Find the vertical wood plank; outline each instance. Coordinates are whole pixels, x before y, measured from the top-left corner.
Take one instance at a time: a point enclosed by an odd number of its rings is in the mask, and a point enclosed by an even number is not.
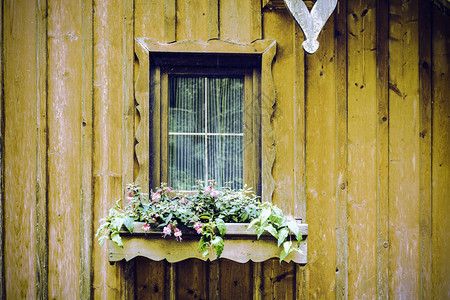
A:
[[[263,265],[264,270],[263,287],[263,299],[294,299],[295,295],[295,287],[294,289],[296,272],[295,269],[295,264],[291,263],[282,262],[281,265],[278,259],[270,259],[272,260],[265,261]]]
[[[176,273],[176,280],[175,284],[176,292],[172,291],[174,298],[172,299],[208,299],[209,291],[208,285],[209,281],[208,263],[200,260],[194,259],[189,259],[184,261],[174,264],[174,270]]]
[[[48,298],[48,225],[48,213],[47,209],[48,205],[47,190],[48,186],[47,177],[47,161],[48,157],[47,148],[47,91],[47,80],[48,80],[47,67],[47,1],[36,1],[36,60],[37,64],[36,77],[36,109],[37,113],[36,120],[36,128],[37,126],[36,139],[37,144],[36,153],[36,277],[37,281],[36,292],[37,299],[44,299]]]
[[[418,7],[418,1],[392,0],[390,4],[389,21],[390,32],[389,43],[389,137],[390,156],[389,161],[389,260],[389,297],[396,298],[413,298],[420,293],[420,284],[419,280],[420,272],[420,239],[419,221],[420,215],[420,192],[419,188],[420,156],[419,129],[420,124],[419,105],[419,94]]]
[[[389,237],[388,232],[389,220],[388,216],[389,200],[389,131],[389,94],[388,90],[389,76],[389,4],[388,0],[377,0],[376,5],[377,5],[376,20],[377,25],[376,40],[377,49],[376,53],[377,67],[377,85],[376,90],[378,111],[377,112],[377,206],[377,243],[376,247],[377,265],[377,299],[386,299],[389,295],[389,280],[388,276],[389,250]]]
[[[219,1],[215,0],[207,0],[207,9],[208,35],[208,39],[219,39],[220,34],[219,29]]]
[[[92,298],[92,277],[93,273],[92,264],[92,251],[94,239],[93,232],[93,193],[92,186],[93,178],[92,174],[93,154],[93,12],[93,3],[89,0],[81,2],[82,49],[81,98],[81,116],[82,120],[81,129],[81,200],[80,223],[80,299],[88,299]]]
[[[260,300],[262,299],[263,287],[263,280],[262,280],[264,275],[262,270],[262,266],[263,264],[258,262],[254,262],[253,265],[252,275],[253,283],[252,281],[253,286],[252,299],[255,300]]]
[[[294,26],[297,26],[294,20],[289,14],[287,10],[275,10],[264,13],[264,37],[270,39],[276,39],[278,49],[276,58],[277,60],[272,69],[274,82],[276,82],[276,105],[273,116],[273,127],[275,139],[274,146],[277,152],[277,156],[272,171],[274,179],[276,183],[272,201],[287,215],[293,216],[295,203],[294,196],[294,184],[295,158],[294,159],[295,144],[291,141],[296,129],[292,126],[287,126],[287,124],[294,124],[294,102],[291,100],[297,95],[294,95],[295,71],[291,66],[295,65],[295,44]],[[279,32],[285,32],[288,34],[279,35]],[[262,94],[263,100],[266,95]]]
[[[262,34],[261,23],[261,4],[260,0],[241,1],[239,0],[219,0],[219,23],[220,39],[238,42],[248,43],[260,38]],[[239,31],[235,29],[239,27]]]
[[[4,182],[4,234],[5,292],[6,297],[12,299],[35,298],[37,281],[36,274],[36,203],[37,199],[36,178],[38,164],[36,151],[38,147],[37,138],[37,121],[39,117],[37,109],[38,77],[37,57],[39,52],[36,37],[36,20],[38,15],[36,2],[31,5],[26,1],[17,1],[11,2],[3,1],[3,54],[2,59],[4,63],[3,67],[4,115],[4,153],[5,157],[4,166],[5,175]]]
[[[4,89],[4,58],[3,54],[4,54],[3,42],[4,38],[3,33],[3,20],[5,19],[3,5],[3,1],[0,2],[0,14],[1,18],[0,25],[0,169],[1,167],[0,174],[0,299],[6,299],[5,272],[5,263],[4,259],[5,247],[5,229],[4,231],[5,223],[4,217],[5,213],[5,203],[4,182],[5,176],[4,172],[5,168],[4,157],[4,151],[5,147],[4,140],[5,129],[4,124],[5,120],[4,111],[5,106]]]
[[[432,94],[433,98],[432,117],[432,130],[433,134],[432,141],[432,231],[432,244],[433,248],[432,259],[432,299],[443,299],[448,298],[449,294],[450,278],[449,274],[450,266],[450,257],[447,252],[450,246],[450,236],[447,229],[450,228],[450,207],[449,203],[450,195],[450,104],[450,84],[450,17],[436,8],[433,8],[432,23]]]
[[[375,298],[377,289],[376,278],[377,266],[375,256],[376,255],[377,223],[376,215],[377,209],[377,119],[378,108],[376,95],[377,80],[376,1],[357,2],[351,1],[348,8],[347,18],[348,22],[348,158],[348,273],[348,298]]]
[[[213,5],[207,0],[177,0],[176,7],[177,5],[176,18],[176,36],[179,41],[188,39],[203,40],[208,40],[209,33],[211,29],[209,22],[210,18],[209,13],[209,8]],[[211,13],[214,13],[214,8],[212,7]],[[214,16],[210,17],[214,19]]]
[[[154,39],[160,42],[164,42],[164,36],[165,26],[160,25],[165,23],[165,0],[157,0],[153,1],[143,0],[135,0],[135,27],[135,37],[149,37]]]
[[[134,182],[134,156],[135,134],[134,126],[135,118],[134,84],[134,0],[123,1],[123,53],[123,105],[122,144],[122,191],[125,191],[127,184]],[[135,269],[135,260],[121,264],[122,274],[123,279],[122,284],[123,293],[121,298],[125,299],[135,299],[135,293],[136,278]]]
[[[225,260],[221,260],[220,265],[220,299],[252,299],[252,291],[253,293],[252,284],[252,277],[251,263],[243,264],[231,261]]]
[[[330,299],[335,298],[336,237],[336,184],[337,180],[335,171],[336,165],[336,104],[334,34],[334,15],[332,15],[319,36],[320,47],[314,55],[307,55],[305,63],[306,93],[306,171],[306,201],[307,212],[308,220],[309,232],[315,232],[308,237],[308,250],[308,263],[306,267],[308,274],[308,297]]]
[[[149,157],[150,161],[146,159],[149,152],[149,145],[158,141],[148,139],[149,133],[143,132],[143,128],[149,128],[159,133],[159,125],[155,127],[160,120],[152,120],[149,125],[143,124],[143,120],[148,121],[149,118],[140,118],[140,116],[145,114],[149,115],[151,109],[160,107],[160,103],[149,103],[148,99],[155,95],[143,94],[141,92],[149,89],[144,87],[151,80],[155,80],[148,77],[149,66],[142,53],[139,54],[139,75],[148,79],[145,79],[136,77],[137,82],[135,87],[136,97],[138,104],[136,113],[138,120],[136,131],[137,144],[135,148],[136,154],[140,159],[140,165],[138,181],[145,191],[149,189],[149,179],[153,185],[159,184],[159,174],[154,174],[153,170],[159,169],[159,161],[157,157]],[[146,1],[148,0],[135,0],[135,8],[134,12],[135,18],[134,27],[135,37],[148,37],[161,42],[169,41],[170,37],[166,37],[165,21],[166,11],[166,0]],[[165,291],[169,288],[165,286],[166,271],[164,262],[157,262],[145,259],[140,259],[136,261],[136,283],[135,290],[137,299],[169,299],[169,294],[165,295]],[[159,80],[153,81],[150,88],[152,93],[159,85]],[[157,162],[156,168],[151,170],[147,167],[142,168],[142,166],[151,165],[153,161]],[[171,0],[173,6],[177,3],[173,0]],[[140,51],[136,45],[135,51]],[[171,39],[174,40],[175,31]],[[159,93],[159,88],[155,91]],[[151,130],[150,135],[154,133]],[[176,10],[172,12],[175,14]]]
[[[216,260],[209,262],[208,266],[208,271],[209,283],[208,287],[209,291],[208,296],[210,300],[219,300],[220,298],[220,265],[219,260]]]
[[[348,172],[347,168],[348,158],[348,150],[347,146],[349,125],[347,112],[349,103],[347,103],[347,61],[347,1],[343,0],[338,2],[335,15],[335,29],[336,35],[335,39],[336,73],[335,81],[336,87],[336,174],[337,178],[336,187],[336,299],[347,299],[349,294],[348,288],[349,282],[348,258],[349,254],[348,243]]]
[[[419,46],[419,105],[420,157],[420,201],[420,216],[419,220],[420,226],[420,299],[432,299],[432,283],[431,279],[432,269],[432,187],[431,183],[432,177],[432,157],[431,153],[432,129],[432,96],[431,67],[431,39],[432,35],[431,26],[431,2],[427,1],[419,1]]]
[[[123,8],[122,1],[102,1],[94,3],[94,58],[93,56],[94,72],[94,151],[93,155],[94,197],[94,228],[98,228],[100,219],[107,215],[110,208],[122,194],[122,174],[123,108],[123,43]],[[93,265],[94,271],[93,280],[94,298],[109,299],[119,299],[122,295],[122,271],[119,264],[111,266],[108,261],[107,247],[100,248],[96,241],[93,248]]]
[[[137,257],[136,260],[136,299],[152,299],[159,300],[168,299],[168,297],[165,297],[165,287],[164,267],[165,261],[152,262],[145,258]]]
[[[168,43],[176,41],[176,27],[177,19],[176,21],[177,15],[177,0],[165,0],[164,21],[164,32],[165,42]]]
[[[80,248],[73,245],[80,241],[80,202],[72,199],[81,199],[81,130],[82,126],[81,115],[82,48],[81,4],[76,2],[66,2],[62,4],[55,1],[48,1],[48,8],[48,73],[50,79],[48,85],[48,196],[51,200],[48,204],[48,220],[49,256],[57,259],[49,259],[48,276],[48,297],[53,298],[79,297],[80,288],[76,285],[64,285],[63,282],[79,282],[80,274]],[[77,229],[67,234],[68,227]]]
[[[294,134],[294,188],[294,217],[302,219],[306,224],[306,192],[305,188],[306,162],[306,126],[305,103],[305,92],[306,88],[305,81],[305,52],[301,45],[304,41],[304,37],[301,28],[294,22],[293,29],[294,39],[293,43],[294,51],[294,81],[293,85],[294,91],[293,103],[294,109]]]

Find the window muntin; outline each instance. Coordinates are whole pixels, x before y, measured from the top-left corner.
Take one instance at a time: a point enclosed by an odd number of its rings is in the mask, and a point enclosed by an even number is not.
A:
[[[168,181],[170,186],[180,190],[191,190],[198,180],[215,180],[219,187],[230,183],[232,188],[242,188],[244,184],[244,108],[245,104],[244,89],[245,76],[206,76],[168,75],[168,108],[169,112],[168,129]]]

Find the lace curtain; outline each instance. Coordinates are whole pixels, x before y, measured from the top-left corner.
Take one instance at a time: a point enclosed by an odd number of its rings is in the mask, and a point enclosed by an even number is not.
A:
[[[169,76],[169,121],[168,176],[169,185],[179,190],[193,190],[197,180],[207,181],[212,180],[216,181],[218,187],[222,187],[227,183],[231,183],[231,188],[243,188],[243,148],[244,139],[243,135],[244,99],[244,79],[240,77],[201,77]]]

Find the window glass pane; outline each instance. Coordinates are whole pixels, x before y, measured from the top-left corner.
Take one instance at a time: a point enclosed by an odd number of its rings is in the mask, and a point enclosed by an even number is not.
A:
[[[169,146],[168,161],[169,171],[168,182],[169,186],[179,190],[193,190],[198,180],[204,180],[205,176],[204,172],[205,170],[205,140],[204,136],[190,135],[169,135]]]
[[[196,77],[169,77],[169,120],[168,124],[169,128],[169,132],[182,132],[187,133],[204,132],[204,120],[205,90],[204,78]]]
[[[231,187],[235,189],[239,189],[243,187],[243,136],[209,136],[207,140],[208,150],[208,179],[214,179],[216,182],[218,187],[223,187],[227,182],[231,182]]]
[[[209,78],[208,81],[208,132],[215,133],[243,133],[243,98],[244,94],[243,89],[243,78]]]

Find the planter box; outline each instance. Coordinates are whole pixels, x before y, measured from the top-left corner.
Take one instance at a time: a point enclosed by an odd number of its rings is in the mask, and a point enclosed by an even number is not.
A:
[[[203,258],[201,251],[197,250],[200,237],[196,232],[183,232],[182,242],[177,242],[173,236],[162,237],[162,231],[153,229],[148,232],[144,232],[142,228],[144,223],[134,222],[134,231],[131,235],[127,230],[121,233],[123,244],[123,249],[113,242],[109,240],[109,261],[113,263],[124,259],[128,261],[138,256],[146,257],[152,260],[159,261],[165,259],[171,263],[178,262],[186,259],[193,258],[204,260],[213,260],[217,259],[214,252]],[[256,235],[253,231],[247,229],[248,224],[244,224],[226,223],[226,234],[224,238],[224,248],[221,258],[227,259],[241,263],[245,263],[249,261],[260,262],[273,258],[278,258],[281,250],[277,245],[277,241],[269,234],[263,234],[258,241]],[[300,248],[303,253],[299,253],[295,251],[287,256],[284,261],[288,262],[292,261],[299,264],[306,264],[307,260],[307,243],[306,238],[308,234],[308,225],[299,223],[299,226],[303,236]]]

